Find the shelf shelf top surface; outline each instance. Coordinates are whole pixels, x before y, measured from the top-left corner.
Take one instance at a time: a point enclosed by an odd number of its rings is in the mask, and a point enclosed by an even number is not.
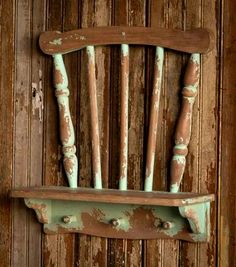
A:
[[[73,188],[58,186],[42,186],[40,187],[24,187],[13,189],[11,192],[11,197],[16,198],[23,198],[46,199],[62,200],[71,201],[98,202],[103,203],[129,204],[144,205],[176,206],[184,206],[188,205],[201,203],[214,201],[214,194],[186,193],[173,193],[156,191],[148,192],[143,191],[129,190],[123,191],[115,189],[97,189],[80,187],[75,189]]]

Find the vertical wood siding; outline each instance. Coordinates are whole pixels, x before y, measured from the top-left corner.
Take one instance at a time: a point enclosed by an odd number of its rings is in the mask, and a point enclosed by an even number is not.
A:
[[[235,49],[233,44],[235,27],[231,22],[236,6],[232,1],[192,0],[88,0],[84,1],[70,0],[25,0],[9,1],[0,0],[0,125],[0,263],[0,267],[65,266],[127,266],[160,266],[164,267],[183,266],[216,266],[218,249],[220,266],[235,266],[234,252],[235,232],[234,226],[235,208],[234,193],[236,186],[233,176],[235,172],[234,135],[236,124],[234,117],[236,102],[234,91],[235,76],[233,72],[236,55],[232,58]],[[193,110],[193,128],[181,191],[216,193],[220,185],[220,210],[217,210],[217,200],[211,211],[211,242],[207,244],[192,244],[184,241],[168,240],[132,240],[108,239],[75,234],[43,235],[41,226],[37,221],[33,212],[25,207],[21,200],[10,201],[7,195],[11,187],[35,185],[67,185],[67,180],[62,165],[62,155],[58,128],[59,118],[52,77],[52,59],[40,52],[38,45],[39,33],[45,30],[54,30],[65,31],[87,27],[118,25],[164,27],[178,29],[188,29],[198,27],[206,27],[216,35],[216,43],[212,52],[201,57],[201,65],[200,84]],[[120,46],[102,46],[95,48],[95,76],[97,83],[98,118],[101,141],[101,170],[103,187],[118,188],[119,179],[120,127],[120,103],[121,87]],[[152,96],[155,47],[129,46],[129,69],[128,176],[128,189],[143,189],[144,183],[150,103]],[[159,112],[158,116],[156,154],[154,168],[153,190],[167,190],[169,186],[169,169],[174,141],[173,137],[180,108],[183,75],[189,56],[168,50],[165,51]],[[86,50],[63,56],[69,79],[71,117],[74,125],[79,169],[79,185],[89,187],[93,186],[92,171],[92,156],[90,135],[91,129],[89,103],[87,61]],[[217,49],[222,45],[224,74],[222,78],[223,90],[219,94],[220,80]],[[222,43],[220,29],[226,31],[230,29],[228,37]],[[217,243],[217,228],[222,235]],[[220,144],[218,129],[222,126],[221,139]],[[218,169],[221,165],[221,177],[219,181]],[[218,109],[223,116],[218,116]],[[219,158],[218,151],[223,151]],[[224,27],[220,28],[220,20]]]

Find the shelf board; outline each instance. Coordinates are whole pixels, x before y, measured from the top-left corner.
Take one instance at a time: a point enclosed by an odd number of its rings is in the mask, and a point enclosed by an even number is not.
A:
[[[66,187],[50,186],[43,186],[41,187],[24,187],[11,190],[11,197],[16,198],[23,198],[46,199],[76,201],[91,202],[108,203],[131,204],[157,206],[155,205],[164,206],[173,206],[178,207],[196,204],[201,203],[210,202],[214,200],[214,194],[183,193],[173,193],[156,191],[148,192],[132,190],[123,191],[119,190],[111,189],[102,189],[82,188],[78,188],[74,189]]]

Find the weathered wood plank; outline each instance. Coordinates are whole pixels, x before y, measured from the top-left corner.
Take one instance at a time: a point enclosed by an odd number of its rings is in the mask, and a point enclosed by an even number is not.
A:
[[[31,88],[30,107],[31,109],[29,113],[30,125],[29,151],[30,155],[29,168],[29,184],[32,186],[38,186],[42,185],[43,173],[43,135],[44,129],[43,120],[44,116],[43,112],[44,104],[44,90],[43,86],[45,70],[45,61],[44,57],[38,49],[38,38],[40,33],[45,29],[46,1],[33,1],[31,11],[32,37],[31,56],[32,60],[31,65]],[[35,214],[31,212],[30,216],[29,233],[29,244],[28,249],[29,253],[28,266],[41,266],[42,254],[42,250],[41,246],[42,238],[41,227],[35,219]]]
[[[145,51],[144,47],[130,46],[130,79],[129,102],[129,122],[128,131],[129,137],[128,152],[128,189],[143,189],[143,168],[145,164],[143,159],[144,143],[143,135],[144,115],[144,85]],[[146,14],[146,5],[145,1],[139,0],[129,0],[128,3],[129,4],[128,17],[129,26],[145,26]],[[127,240],[127,266],[131,266],[136,267],[141,266],[142,258],[142,240]]]
[[[109,133],[110,111],[110,47],[96,47],[95,52],[96,81],[97,91],[98,114],[99,129],[100,137],[101,164],[102,184],[104,188],[108,188],[109,176],[109,159],[110,155],[109,150],[110,145],[109,142]],[[92,237],[91,240],[92,266],[107,266],[107,250],[108,242],[106,238]],[[106,26],[111,24],[111,0],[96,0],[94,3],[94,11],[95,15],[94,20],[94,26]]]
[[[0,15],[1,19],[0,34],[0,97],[0,111],[1,117],[0,124],[1,126],[0,135],[0,206],[0,261],[2,267],[7,267],[11,265],[11,257],[12,253],[11,248],[13,238],[11,220],[11,213],[10,200],[8,196],[8,191],[10,190],[13,177],[13,141],[14,101],[14,68],[15,64],[14,57],[14,44],[15,40],[14,33],[14,11],[15,1],[0,1]]]
[[[217,44],[215,41],[214,49],[206,56],[202,55],[202,90],[200,93],[200,145],[199,149],[200,151],[199,174],[199,191],[202,192],[217,193],[217,169],[218,151],[217,147],[218,143],[218,115],[216,111],[218,110],[218,99],[219,95],[217,90],[218,86],[218,76],[219,78],[217,67]],[[211,209],[211,235],[210,242],[205,244],[199,244],[199,266],[215,266],[216,264],[215,260],[216,250],[215,246],[216,242],[216,202]],[[217,23],[217,17],[216,6],[214,2],[208,0],[203,2],[202,3],[202,27],[208,27],[217,37],[217,31],[216,27]],[[209,69],[211,74],[209,76]],[[209,10],[213,10],[210,13]]]
[[[219,213],[218,222],[219,232],[218,265],[221,267],[228,267],[236,265],[236,260],[235,255],[236,249],[235,245],[236,239],[236,232],[235,225],[236,211],[235,198],[236,182],[235,178],[236,164],[235,149],[236,151],[236,138],[235,140],[236,124],[235,118],[236,110],[236,97],[235,90],[236,78],[235,74],[236,60],[236,44],[235,40],[236,32],[236,19],[234,15],[236,8],[236,2],[232,0],[228,1],[222,1],[222,17],[224,18],[221,22],[221,35],[223,45],[221,49],[222,56],[221,73],[222,81],[221,94],[222,98],[221,103],[221,117],[222,121],[221,128],[221,140],[219,150],[220,148],[221,153],[220,157],[221,165],[219,181],[219,195],[220,199],[219,206]]]
[[[120,45],[116,48],[112,48],[111,63],[111,85],[112,83],[111,92],[111,105],[110,138],[111,136],[110,145],[111,143],[110,152],[111,157],[110,160],[110,176],[111,178],[110,187],[118,189],[119,173],[119,167],[117,170],[117,162],[119,162],[120,130],[120,85]],[[126,253],[127,243],[125,240],[117,239],[110,239],[108,247],[108,254],[109,266],[115,266],[113,267],[124,266],[127,264],[126,259]],[[119,1],[112,0],[112,25],[123,26],[128,25],[128,1],[123,0]]]
[[[44,113],[44,159],[43,163],[44,169],[43,183],[46,185],[56,185],[65,184],[64,175],[62,175],[61,154],[61,148],[59,136],[59,129],[58,110],[55,95],[55,90],[53,85],[52,72],[53,68],[52,63],[52,58],[48,57],[46,62],[45,71],[45,78],[44,82],[45,92],[44,96],[45,100]],[[48,236],[44,235],[42,247],[43,247],[43,253],[42,262],[45,267],[52,266],[59,266],[60,260],[59,247],[60,249],[60,235]],[[47,15],[47,24],[46,26],[47,30],[62,30],[62,18],[63,14],[62,7],[62,0],[58,1],[54,0],[48,0],[46,13]]]
[[[159,119],[158,121],[157,128],[156,153],[154,165],[154,177],[158,177],[153,181],[153,190],[165,190],[166,174],[165,163],[163,159],[163,156],[165,152],[165,144],[166,142],[164,133],[165,107],[164,95],[165,91],[165,59],[164,59],[162,88],[161,90],[159,111],[157,115]],[[145,51],[147,51],[145,77],[146,75],[145,92],[145,124],[144,139],[147,140],[148,132],[149,117],[151,98],[153,87],[153,78],[154,68],[153,70],[155,55],[155,49],[149,49]],[[152,0],[148,2],[147,11],[147,20],[148,26],[155,27],[165,27],[166,10],[164,0],[158,1]],[[144,266],[156,266],[158,267],[162,265],[162,240],[149,240],[144,242]]]
[[[200,111],[199,93],[198,93],[193,107],[191,139],[188,148],[188,154],[186,160],[186,166],[182,183],[182,192],[198,192],[199,190],[198,186],[199,174],[199,143],[200,139],[199,137],[200,133],[200,129],[199,125],[200,121]],[[201,0],[191,0],[186,2],[185,9],[183,14],[184,20],[184,28],[188,29],[201,26]],[[187,242],[181,242],[180,249],[180,254],[179,258],[180,260],[180,266],[197,266],[198,262],[198,245]],[[188,54],[184,58],[184,68],[185,68],[189,59]],[[201,70],[201,64],[200,66],[200,72]],[[199,90],[201,89],[199,86]]]
[[[77,132],[77,118],[79,110],[78,103],[78,53],[73,53],[64,56],[64,60],[67,73],[69,81],[69,89],[70,93],[69,98],[71,118],[75,133]],[[67,234],[64,239],[60,239],[59,253],[63,253],[59,265],[62,266],[71,266],[75,265],[75,262],[77,253],[76,246],[79,240],[78,241],[77,235],[73,234]],[[78,27],[79,16],[78,5],[78,1],[74,0],[69,1],[63,1],[63,31],[72,30]],[[76,155],[78,156],[79,153],[78,148],[78,144],[76,147]],[[79,143],[76,138],[76,133],[75,136],[75,145]],[[67,184],[67,181],[63,179],[64,185]],[[78,182],[78,174],[77,176],[77,184]]]
[[[31,0],[25,0],[16,2],[16,26],[15,30],[16,40],[15,56],[16,60],[15,71],[15,91],[14,97],[15,103],[14,140],[14,174],[13,186],[16,187],[22,185],[28,186],[29,182],[28,172],[29,170],[29,135],[30,125],[29,127],[30,101],[29,97],[31,90],[30,81],[31,83],[31,41],[31,30],[30,26],[31,18]],[[28,266],[28,237],[29,233],[28,222],[29,215],[22,202],[16,200],[13,204],[12,222],[13,226],[13,239],[12,248],[13,250],[11,262],[12,266]]]
[[[167,180],[166,186],[168,185],[170,174],[169,169],[170,165],[170,161],[172,153],[174,134],[176,126],[177,119],[180,111],[180,100],[179,95],[181,91],[181,83],[182,61],[182,54],[172,53],[172,51],[168,51],[166,55],[167,56],[166,61],[167,73],[166,71],[165,102],[166,115],[165,128],[166,148],[164,159],[166,163],[167,171]],[[175,0],[173,1],[165,1],[165,7],[167,16],[166,21],[167,19],[168,28],[183,29],[183,17],[184,3],[180,1]],[[163,256],[162,254],[163,262],[163,266],[178,266],[179,258],[179,241],[163,241]],[[173,253],[173,257],[169,257],[166,255],[171,255]]]
[[[92,187],[92,161],[91,138],[91,124],[89,103],[88,84],[87,60],[86,51],[82,50],[80,54],[80,60],[79,85],[78,89],[79,97],[78,103],[79,109],[78,133],[79,149],[79,186]],[[79,266],[83,267],[92,266],[92,237],[85,235],[80,235],[79,238],[80,242],[79,243],[78,260]],[[81,16],[80,17],[80,27],[83,28],[92,27],[94,23],[95,16],[94,11],[94,0],[90,0],[86,1],[81,1],[79,8]]]

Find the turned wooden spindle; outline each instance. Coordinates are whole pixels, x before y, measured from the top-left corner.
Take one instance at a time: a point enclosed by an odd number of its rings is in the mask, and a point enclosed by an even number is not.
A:
[[[62,55],[60,54],[53,55],[54,69],[54,84],[56,88],[55,95],[56,95],[59,108],[60,132],[60,137],[62,145],[63,146],[62,151],[64,156],[63,161],[64,168],[69,182],[69,186],[72,188],[77,188],[77,183],[78,163],[77,158],[75,154],[76,153],[75,140],[74,130],[71,118],[69,107],[69,97],[68,80],[64,64]]]
[[[95,55],[94,46],[88,46],[86,47],[86,51],[88,58],[88,66],[87,64],[88,72],[88,87],[90,103],[91,119],[91,128],[92,150],[92,165],[93,173],[94,187],[97,189],[102,189],[101,167],[100,145],[99,130],[98,116],[97,97],[96,85],[95,64]]]
[[[171,163],[170,174],[171,183],[170,192],[178,192],[182,178],[184,173],[186,162],[186,158],[188,151],[188,145],[190,140],[191,134],[192,113],[194,101],[196,96],[199,83],[200,65],[200,54],[192,54],[188,63],[184,78],[184,87],[182,93],[182,102],[180,115],[179,117],[175,134],[175,145],[173,151],[173,155]]]
[[[144,190],[147,191],[152,191],[153,185],[154,162],[155,158],[156,142],[157,133],[158,113],[160,101],[161,84],[162,78],[162,73],[164,54],[164,49],[160,47],[156,47],[156,52],[154,70],[154,76],[153,89],[150,108],[150,114],[149,127],[147,147],[147,157],[146,161],[145,180]]]
[[[128,159],[128,99],[129,77],[129,46],[126,44],[122,44],[121,47],[121,123],[120,154],[120,168],[119,189],[122,190],[127,190],[127,181]]]

